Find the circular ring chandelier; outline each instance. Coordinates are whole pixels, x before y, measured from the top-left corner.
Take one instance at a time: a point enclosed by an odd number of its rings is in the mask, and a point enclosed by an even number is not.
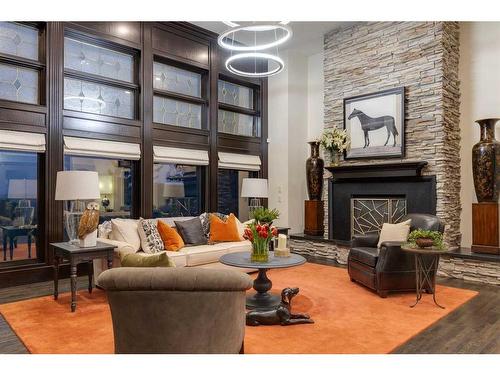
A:
[[[218,44],[225,49],[233,51],[260,51],[276,47],[284,43],[292,37],[292,31],[290,27],[281,24],[275,25],[266,24],[266,25],[237,26],[222,33],[218,38]],[[233,43],[228,43],[224,40],[230,36],[228,35],[233,35],[237,32],[258,32],[275,31],[282,30],[283,35],[272,42],[261,44],[257,44],[253,46],[236,45]]]
[[[225,49],[231,51],[231,55],[225,62],[226,69],[232,73],[237,75],[256,78],[267,77],[277,74],[284,69],[284,61],[278,56],[278,47],[288,41],[292,36],[292,29],[287,25],[289,21],[284,21],[277,23],[264,23],[258,24],[242,25],[229,21],[223,22],[231,28],[221,34],[218,38],[218,45]],[[238,40],[238,36],[243,36],[243,40],[245,44]],[[276,53],[269,53],[269,49],[275,49]],[[253,71],[250,69],[253,64]],[[270,67],[271,63],[274,67]]]
[[[250,52],[246,53],[241,53],[234,55],[230,57],[226,60],[225,65],[228,70],[233,73],[241,76],[258,78],[263,77],[267,77],[280,73],[284,68],[284,61],[278,56],[266,53],[256,52]],[[253,71],[255,72],[246,71],[239,69],[237,69],[234,65],[235,62],[243,60],[250,60],[252,59],[266,59],[264,60],[272,61],[277,64],[276,68],[261,72]]]

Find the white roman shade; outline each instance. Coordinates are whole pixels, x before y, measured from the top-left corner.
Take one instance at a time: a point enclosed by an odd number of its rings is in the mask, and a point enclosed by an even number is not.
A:
[[[141,156],[140,144],[100,140],[72,137],[64,136],[64,151],[66,155],[85,156],[89,156],[120,159],[131,160],[139,160]]]
[[[209,158],[208,151],[204,150],[199,150],[179,148],[157,146],[153,146],[154,160],[155,163],[171,163],[189,165],[209,165]]]
[[[260,157],[255,155],[238,154],[234,153],[219,152],[218,154],[219,162],[218,167],[224,169],[230,169],[252,171],[260,171],[261,162]]]
[[[38,152],[45,152],[46,148],[45,134],[23,132],[3,130],[0,130],[0,149],[7,150],[17,151]]]

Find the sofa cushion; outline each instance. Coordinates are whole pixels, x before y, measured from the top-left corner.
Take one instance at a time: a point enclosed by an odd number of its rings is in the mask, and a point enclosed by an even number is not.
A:
[[[209,242],[236,242],[241,240],[236,217],[232,214],[230,214],[226,221],[222,220],[217,216],[212,214],[210,216],[210,227]]]
[[[203,245],[207,244],[207,239],[203,231],[200,219],[197,217],[193,218],[193,219],[185,221],[175,221],[175,225],[185,244],[196,245]]]
[[[205,264],[218,262],[220,257],[225,254],[234,252],[247,251],[251,251],[251,245],[249,241],[243,241],[239,242],[229,242],[219,243],[212,245],[205,245],[189,247],[182,250],[186,252],[187,258],[187,266],[197,266]]]
[[[166,251],[167,255],[171,261],[175,264],[176,267],[186,267],[187,265],[187,254],[186,249],[188,248],[184,248],[179,251]]]
[[[110,239],[130,244],[135,251],[140,250],[141,246],[141,239],[140,239],[137,226],[138,222],[137,220],[127,219],[121,219],[117,218],[111,220],[112,226],[112,232],[110,236]]]
[[[157,226],[155,220],[145,219],[139,219],[138,230],[141,241],[141,245],[143,252],[151,254],[158,253],[164,250],[164,246],[163,241],[158,231]]]
[[[210,232],[210,217],[211,213],[205,212],[199,216],[202,225],[203,231],[206,237],[209,238]],[[227,219],[228,215],[227,215],[220,213],[212,213],[219,218],[224,221]]]
[[[124,267],[175,267],[175,263],[169,259],[168,255],[164,251],[156,254],[151,254],[145,255],[138,253],[132,253],[124,254],[121,258],[121,266]]]
[[[382,243],[386,241],[398,241],[402,242],[407,241],[410,231],[411,219],[396,224],[384,223],[379,236],[378,248],[380,248]]]
[[[379,252],[378,248],[366,247],[355,247],[350,249],[349,256],[351,259],[367,265],[375,268],[378,258]]]
[[[185,246],[184,242],[178,232],[173,228],[168,225],[162,221],[158,220],[157,225],[158,231],[164,244],[164,248],[169,251],[177,251]]]

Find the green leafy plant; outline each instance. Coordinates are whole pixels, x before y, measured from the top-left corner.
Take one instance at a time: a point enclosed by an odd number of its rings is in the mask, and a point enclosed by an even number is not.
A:
[[[441,232],[428,230],[416,229],[418,230],[413,230],[409,235],[408,239],[408,243],[412,245],[413,246],[417,246],[416,241],[417,239],[422,238],[427,238],[432,239],[433,243],[433,246],[437,248],[442,249],[444,248],[443,239],[443,235]]]
[[[270,209],[262,207],[258,207],[260,208],[257,208],[251,212],[251,216],[256,222],[261,223],[270,223],[279,218],[279,211],[276,209]]]

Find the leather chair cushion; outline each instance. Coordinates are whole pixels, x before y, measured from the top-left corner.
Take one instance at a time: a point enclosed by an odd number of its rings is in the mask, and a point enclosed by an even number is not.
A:
[[[351,249],[349,255],[350,259],[354,260],[372,267],[375,267],[378,259],[379,251],[377,248],[367,247],[355,247]]]

